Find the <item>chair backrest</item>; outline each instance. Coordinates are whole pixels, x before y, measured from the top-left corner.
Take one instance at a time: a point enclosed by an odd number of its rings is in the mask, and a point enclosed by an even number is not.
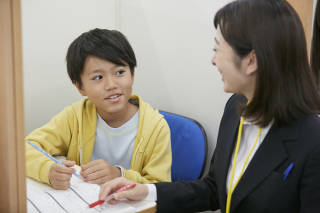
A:
[[[190,118],[180,115],[168,112],[162,111],[158,111],[163,115],[167,122],[170,128],[171,134],[172,160],[172,167],[171,171],[172,175],[172,181],[183,180],[188,181],[197,179],[202,177],[206,162],[207,150],[207,137],[205,132],[202,126],[196,121]]]

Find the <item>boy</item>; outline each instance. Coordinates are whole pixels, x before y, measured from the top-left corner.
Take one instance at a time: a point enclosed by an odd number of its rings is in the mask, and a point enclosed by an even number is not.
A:
[[[136,65],[136,60],[133,50],[124,35],[115,30],[95,29],[82,34],[69,46],[66,58],[68,74],[72,82],[81,94],[87,98],[66,108],[45,125],[33,131],[26,139],[53,155],[61,155],[66,156],[65,167],[58,165],[29,145],[26,145],[27,176],[50,185],[56,189],[67,189],[70,184],[70,177],[75,170],[71,167],[77,164],[81,166],[80,178],[90,183],[101,184],[117,177],[124,176],[136,182],[147,183],[171,180],[171,154],[170,131],[168,126],[162,115],[148,104],[142,101],[140,97],[131,94],[134,77],[134,69]]]

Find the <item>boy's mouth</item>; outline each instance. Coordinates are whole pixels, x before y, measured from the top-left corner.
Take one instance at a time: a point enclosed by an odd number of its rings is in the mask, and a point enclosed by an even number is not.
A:
[[[120,94],[116,94],[112,95],[106,98],[106,99],[113,100],[118,98],[122,95]]]
[[[116,94],[118,95],[113,95],[108,97],[108,99],[112,99],[116,98],[120,96],[120,94]]]

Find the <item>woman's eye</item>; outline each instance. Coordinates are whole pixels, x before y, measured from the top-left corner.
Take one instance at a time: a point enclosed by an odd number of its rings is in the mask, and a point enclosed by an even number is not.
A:
[[[116,72],[116,75],[122,75],[125,71],[124,70],[120,70]]]
[[[98,75],[96,76],[91,80],[99,80],[103,78],[103,76],[102,75]]]
[[[218,50],[215,48],[213,48],[213,51],[216,52]]]

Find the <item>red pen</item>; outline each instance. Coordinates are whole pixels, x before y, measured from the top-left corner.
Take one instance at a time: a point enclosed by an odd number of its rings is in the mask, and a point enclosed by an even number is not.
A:
[[[110,200],[114,197],[113,196],[114,193],[112,194],[108,196],[107,196],[105,200],[99,200],[93,203],[89,204],[89,208],[92,208],[98,205],[101,205],[102,204],[106,201]],[[133,188],[137,185],[135,184],[129,184],[127,185],[126,185],[122,187],[115,191],[115,194],[116,193],[128,190],[129,189]]]

